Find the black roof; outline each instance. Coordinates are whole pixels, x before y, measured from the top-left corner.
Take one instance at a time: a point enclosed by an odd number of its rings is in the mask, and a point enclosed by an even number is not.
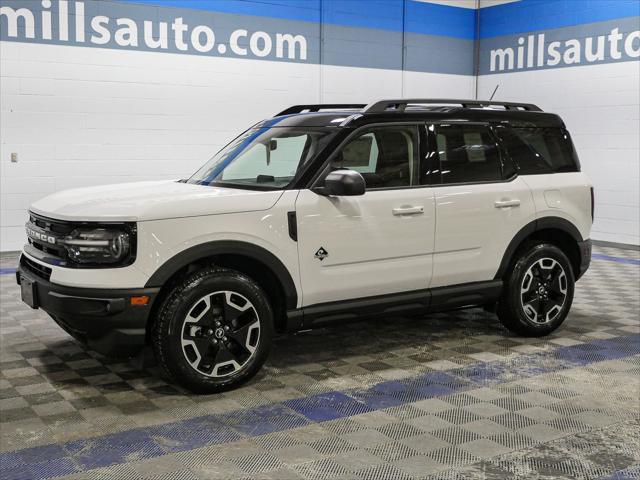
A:
[[[511,102],[497,102],[477,100],[443,99],[419,99],[393,100],[382,100],[369,105],[359,104],[332,104],[298,105],[290,107],[276,115],[279,119],[277,126],[334,127],[355,128],[366,124],[411,121],[454,122],[478,122],[519,126],[546,127],[565,127],[559,115],[543,112],[537,105]]]

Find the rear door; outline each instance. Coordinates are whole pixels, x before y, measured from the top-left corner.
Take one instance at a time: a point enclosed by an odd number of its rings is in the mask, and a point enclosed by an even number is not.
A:
[[[436,207],[436,230],[432,287],[461,284],[493,279],[508,245],[518,231],[535,218],[535,208],[530,190],[525,182],[515,174],[515,167],[510,160],[502,157],[496,138],[490,127],[482,124],[452,124],[432,124],[428,128],[430,138],[435,151],[434,188]]]
[[[356,170],[362,174],[367,184],[366,193],[362,196],[326,197],[307,189],[300,191],[296,204],[298,226],[299,258],[304,305],[307,305],[427,289],[431,278],[434,237],[435,207],[433,190],[419,183],[422,156],[420,150],[420,127],[416,125],[387,125],[358,130],[338,151],[331,164],[333,169],[344,168]]]
[[[580,165],[573,144],[567,131],[561,128],[517,127],[500,126],[495,129],[507,153],[515,162],[518,169],[518,174],[531,189],[537,212],[537,218],[550,217],[559,217],[567,220],[578,228],[583,238],[588,238],[592,221],[591,182],[585,174],[580,171]]]

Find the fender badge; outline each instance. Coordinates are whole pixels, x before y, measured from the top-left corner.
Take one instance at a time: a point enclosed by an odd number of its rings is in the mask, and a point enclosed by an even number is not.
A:
[[[315,254],[315,258],[321,261],[322,261],[329,256],[329,253],[323,248],[325,247],[321,247]]]

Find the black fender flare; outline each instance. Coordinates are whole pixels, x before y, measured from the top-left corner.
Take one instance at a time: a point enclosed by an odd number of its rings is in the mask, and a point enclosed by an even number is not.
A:
[[[156,270],[146,283],[145,288],[162,287],[176,272],[190,264],[208,257],[224,255],[237,255],[246,257],[261,263],[267,267],[279,280],[285,294],[287,309],[296,309],[298,296],[296,288],[290,273],[283,263],[272,253],[264,248],[247,242],[226,240],[208,242],[191,247],[177,254],[168,260]]]
[[[497,272],[494,279],[499,279],[503,277],[519,245],[528,237],[537,231],[552,229],[560,230],[570,235],[577,243],[584,241],[578,229],[569,221],[560,217],[543,217],[533,221],[526,225],[516,234],[507,247],[504,254]]]

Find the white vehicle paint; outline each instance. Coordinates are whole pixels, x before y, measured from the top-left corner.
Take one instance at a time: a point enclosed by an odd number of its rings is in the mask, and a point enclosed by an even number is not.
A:
[[[424,289],[429,288],[433,259],[433,243],[435,227],[435,205],[433,188],[417,188],[404,190],[370,191],[359,197],[323,197],[309,190],[301,191],[295,206],[299,221],[299,256],[301,279],[305,305]],[[313,255],[320,247],[328,251],[328,256],[321,261]]]
[[[568,133],[557,116],[540,112],[534,105],[522,104],[513,126],[506,124],[514,104],[502,104],[504,111],[471,112],[473,101],[436,101],[463,104],[444,122],[427,109],[417,117],[399,112],[397,122],[385,107],[402,101],[383,101],[355,111],[280,115],[256,125],[229,144],[188,180],[166,180],[83,188],[56,193],[34,203],[19,275],[28,286],[32,276],[46,277],[41,295],[99,303],[109,302],[106,312],[140,296],[162,304],[177,281],[212,264],[238,271],[259,283],[277,315],[278,329],[301,329],[319,321],[368,314],[401,313],[408,310],[446,309],[497,303],[516,261],[533,239],[559,248],[567,257],[543,258],[541,265],[552,274],[559,268],[563,296],[569,295],[568,279],[577,278],[588,268],[593,204],[590,179],[580,171]],[[531,266],[519,293],[526,296],[533,290],[548,299],[550,287]],[[135,329],[127,329],[127,319],[119,318],[120,332],[141,339],[151,319],[141,316]],[[565,300],[540,316],[550,322],[566,317]],[[536,322],[539,314],[527,299],[527,319]],[[63,312],[81,327],[84,320],[73,310]],[[201,359],[198,351],[187,360],[197,371]],[[243,370],[237,360],[231,373],[226,363],[222,376]],[[487,120],[470,122],[458,118],[467,114]],[[181,339],[182,348],[195,345],[193,338]],[[514,160],[517,150],[530,152]]]
[[[590,231],[593,212],[593,193],[589,179],[582,173],[571,139],[559,117],[541,112],[535,105],[501,103],[502,112],[493,111],[485,101],[427,100],[387,100],[368,105],[295,106],[244,131],[187,180],[153,181],[76,189],[57,193],[33,203],[26,227],[27,240],[17,273],[23,301],[34,308],[42,308],[68,333],[104,355],[127,356],[150,344],[160,367],[182,385],[199,392],[219,392],[252,378],[267,358],[274,331],[295,331],[366,316],[389,317],[480,306],[495,311],[503,326],[519,334],[539,336],[553,332],[567,317],[573,298],[575,281],[588,269],[591,255]],[[462,108],[435,107],[430,104],[460,104]]]
[[[558,217],[566,219],[578,229],[583,238],[589,238],[592,223],[591,212],[584,206],[590,204],[590,189],[592,185],[591,181],[586,174],[579,172],[565,173],[561,175],[529,175],[521,177],[532,192],[535,204],[536,218],[553,217]]]
[[[510,182],[459,186],[444,186],[435,188],[437,224],[434,257],[433,287],[488,280],[494,278],[501,260],[509,244],[519,230],[536,218],[532,193],[521,176]]]
[[[33,203],[30,208],[32,212],[60,220],[81,221],[141,221],[204,216],[220,214],[243,213],[270,209],[282,195],[282,191],[261,192],[202,186],[169,180],[163,181],[139,182],[82,188],[58,192]]]
[[[69,190],[52,195],[33,204],[31,210],[46,217],[63,220],[88,221],[138,221],[138,252],[136,263],[128,267],[113,269],[75,269],[52,267],[51,282],[65,286],[104,288],[141,288],[161,265],[187,248],[213,241],[229,240],[253,243],[271,252],[285,264],[296,284],[301,307],[321,303],[487,280],[493,278],[509,243],[520,229],[533,220],[550,216],[564,218],[576,226],[584,238],[588,238],[591,221],[589,209],[589,180],[584,173],[571,174],[522,176],[509,183],[366,192],[363,197],[323,197],[307,189],[282,192],[258,192],[184,184],[174,181],[146,182]],[[299,215],[299,243],[292,242],[287,232],[287,212],[295,210]],[[322,262],[314,254],[321,247],[330,253]],[[393,212],[414,207],[423,209],[420,214]]]

